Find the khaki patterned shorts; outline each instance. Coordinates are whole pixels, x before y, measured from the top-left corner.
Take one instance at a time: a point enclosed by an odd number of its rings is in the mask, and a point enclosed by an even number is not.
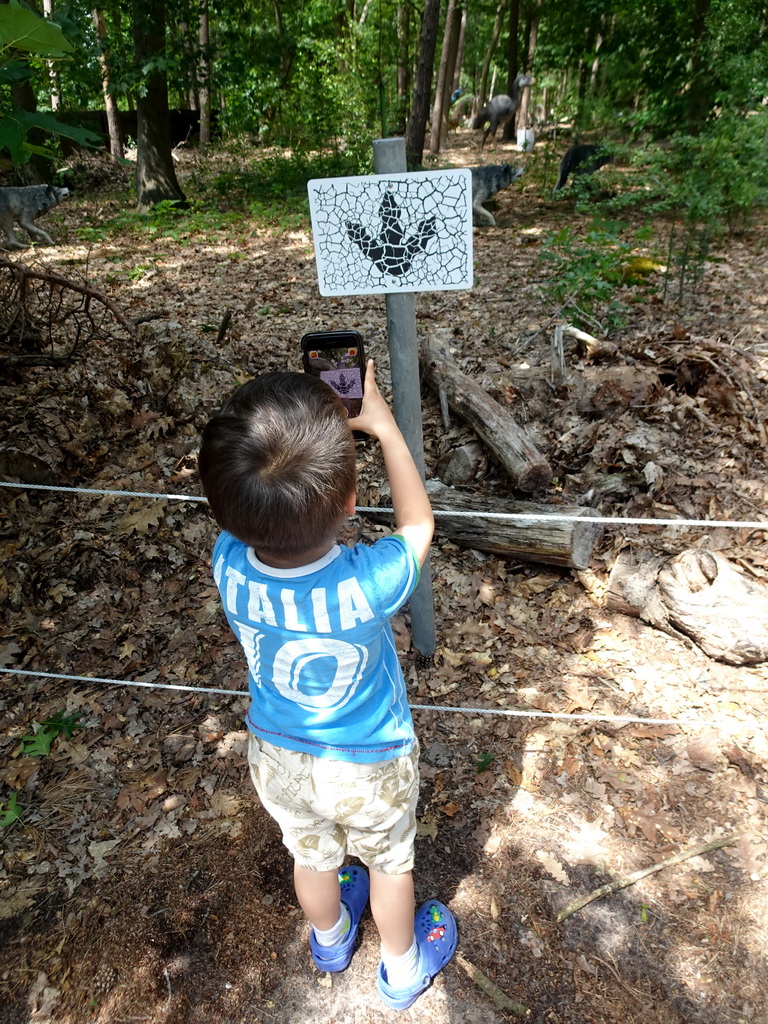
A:
[[[280,826],[284,843],[300,866],[312,870],[334,870],[342,865],[347,854],[356,856],[367,866],[386,874],[400,874],[412,869],[419,781],[418,768],[419,747],[416,741],[410,754],[390,760],[367,764],[325,759],[275,746],[251,734],[248,755],[252,779],[264,807]]]

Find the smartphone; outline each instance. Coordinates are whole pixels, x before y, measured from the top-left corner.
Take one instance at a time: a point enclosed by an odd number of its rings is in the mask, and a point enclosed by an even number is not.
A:
[[[351,419],[361,412],[366,367],[363,338],[357,331],[330,331],[309,333],[303,336],[301,343],[304,371],[319,377],[331,386],[341,399]]]

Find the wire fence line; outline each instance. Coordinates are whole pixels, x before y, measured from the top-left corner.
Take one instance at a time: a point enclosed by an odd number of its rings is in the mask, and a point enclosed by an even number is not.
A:
[[[710,528],[714,527],[759,530],[768,530],[768,520],[747,521],[735,520],[668,518],[641,518],[617,516],[577,515],[553,512],[539,513],[513,513],[441,509],[432,509],[435,517],[482,518],[523,522],[544,522],[548,521],[587,522],[592,524],[693,527]],[[172,493],[72,487],[55,485],[22,483],[0,481],[0,488],[125,498],[162,499],[181,502],[208,503],[204,496]],[[357,511],[362,513],[393,514],[393,508],[358,506]]]
[[[538,710],[490,708],[437,705],[410,704],[412,710],[536,719],[679,727],[724,729],[729,732],[748,730],[764,731],[765,726],[757,721],[736,722],[730,719],[660,718],[626,715],[545,712]],[[435,517],[443,516],[536,522],[548,521],[589,522],[593,524],[658,526],[715,527],[768,530],[768,521],[745,521],[702,519],[655,519],[624,517],[583,516],[553,513],[501,513],[481,511],[433,510]],[[0,667],[0,674],[35,677],[84,683],[224,695],[229,697],[248,696],[248,692],[214,688],[135,680],[121,680],[107,677],[83,676]],[[0,488],[120,498],[162,499],[181,502],[207,503],[204,496],[161,492],[150,492],[96,488],[86,488],[0,481]],[[363,513],[393,513],[392,508],[358,506],[357,511]]]
[[[658,718],[635,715],[619,715],[588,713],[548,712],[535,709],[491,708],[442,705],[412,704],[408,706],[414,711],[429,711],[515,718],[583,722],[601,722],[620,725],[635,724],[646,726],[659,726],[718,729],[728,733],[746,731],[765,731],[766,724],[754,718],[740,722],[727,718],[702,719],[698,718]],[[232,698],[250,696],[248,691],[137,680],[124,680],[107,677],[85,676],[0,667],[0,674],[5,674],[93,684],[222,695]]]

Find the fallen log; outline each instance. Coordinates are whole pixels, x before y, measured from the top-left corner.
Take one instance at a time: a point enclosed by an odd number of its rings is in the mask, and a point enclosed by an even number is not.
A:
[[[524,431],[504,408],[461,371],[449,353],[448,341],[434,334],[421,343],[421,362],[424,379],[439,393],[445,417],[445,402],[459,415],[468,422],[507,471],[518,489],[529,494],[545,489],[551,482],[553,473],[549,464]]]
[[[620,553],[610,574],[603,602],[608,609],[634,616],[679,638],[693,642],[711,658],[733,665],[750,665],[768,660],[768,587],[740,573],[721,553],[704,550],[688,549],[670,560],[650,555],[638,561],[627,550]]]
[[[493,499],[459,492],[434,479],[426,484],[433,509],[476,513],[470,516],[436,515],[436,532],[460,545],[524,561],[539,562],[569,568],[584,569],[589,565],[596,544],[602,533],[602,525],[598,523],[557,519],[510,520],[482,517],[482,512],[543,516],[598,516],[594,509],[571,506],[557,506],[540,503]]]

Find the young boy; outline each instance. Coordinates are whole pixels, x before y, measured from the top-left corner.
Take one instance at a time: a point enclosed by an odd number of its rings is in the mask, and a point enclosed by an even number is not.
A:
[[[451,911],[436,899],[425,903],[414,917],[413,856],[418,790],[418,748],[389,619],[411,594],[430,546],[434,521],[424,486],[405,442],[375,383],[373,361],[368,362],[361,415],[350,420],[334,391],[318,378],[300,373],[269,373],[242,386],[205,427],[199,460],[200,477],[212,511],[222,531],[213,552],[214,574],[230,625],[243,646],[249,670],[250,705],[246,717],[252,778],[263,805],[278,823],[294,861],[294,883],[298,901],[311,922],[310,947],[317,968],[340,972],[350,963],[362,914],[369,899],[382,944],[377,987],[383,1003],[400,1010],[411,1005],[455,952],[458,933]],[[378,437],[390,483],[397,533],[368,546],[339,547],[335,539],[357,499],[353,428]],[[357,856],[369,869],[343,864],[346,854]]]

